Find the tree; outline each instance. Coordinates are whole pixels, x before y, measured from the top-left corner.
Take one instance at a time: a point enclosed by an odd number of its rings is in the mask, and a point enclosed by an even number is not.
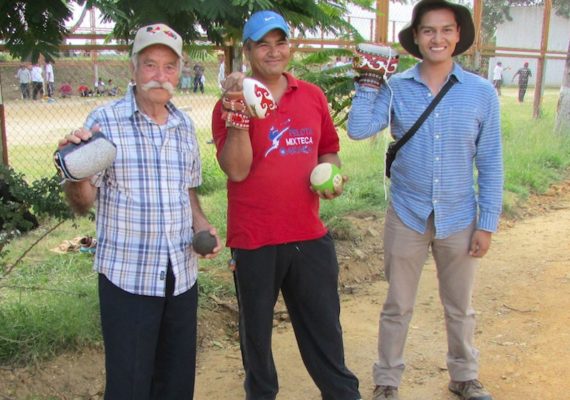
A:
[[[40,1],[36,0],[18,0],[14,1],[0,1],[0,39],[4,40],[6,48],[12,56],[36,62],[42,53],[49,61],[58,55],[58,48],[67,32],[64,23],[72,17],[72,13],[69,7],[69,1],[55,0]]]
[[[252,12],[264,9],[272,9],[283,14],[286,20],[300,33],[321,31],[339,37],[358,38],[358,33],[343,17],[347,12],[348,4],[355,4],[369,10],[375,0],[285,0],[281,1],[263,0],[210,0],[206,1],[180,0],[18,0],[14,1],[4,1],[0,7],[0,38],[4,39],[8,51],[14,56],[21,58],[30,58],[35,62],[41,53],[48,58],[56,57],[58,45],[62,43],[66,33],[65,23],[72,18],[71,5],[76,4],[87,7],[96,7],[102,12],[104,21],[115,23],[112,35],[115,39],[129,40],[139,27],[152,22],[163,22],[174,28],[182,37],[186,43],[204,43],[204,35],[211,44],[222,45],[239,41],[243,23]]]

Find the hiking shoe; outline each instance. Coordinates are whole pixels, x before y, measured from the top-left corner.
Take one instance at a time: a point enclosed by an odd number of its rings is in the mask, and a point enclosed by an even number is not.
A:
[[[451,392],[459,396],[463,400],[492,400],[492,396],[490,394],[478,380],[474,379],[475,380],[463,381],[465,382],[451,381],[448,387]]]
[[[393,386],[377,385],[374,390],[372,400],[399,400],[398,392],[398,388]]]

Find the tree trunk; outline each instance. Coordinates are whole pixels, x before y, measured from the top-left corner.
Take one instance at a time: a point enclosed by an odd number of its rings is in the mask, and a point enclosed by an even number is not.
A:
[[[570,135],[570,40],[569,43],[567,55],[565,68],[557,110],[557,117],[555,127],[555,133],[561,134]]]

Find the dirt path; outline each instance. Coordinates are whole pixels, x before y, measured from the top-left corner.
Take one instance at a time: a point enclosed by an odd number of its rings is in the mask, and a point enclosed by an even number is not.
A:
[[[477,345],[481,352],[481,379],[492,392],[495,400],[534,399],[570,399],[570,253],[570,182],[551,188],[548,195],[533,200],[523,220],[506,222],[495,237],[491,251],[481,264],[475,295],[475,307],[478,313]],[[351,241],[337,241],[342,273],[342,320],[344,331],[347,364],[360,377],[363,399],[371,399],[371,366],[375,359],[378,316],[388,286],[381,276],[381,219],[372,215],[357,215],[349,219],[359,235]],[[425,267],[406,349],[407,367],[401,389],[401,400],[447,400],[456,399],[446,389],[448,378],[445,362],[446,351],[442,310],[438,299],[434,265],[431,259]],[[93,350],[80,354],[68,355],[36,368],[21,370],[3,369],[0,379],[0,399],[25,399],[32,394],[61,399],[101,399],[103,370],[101,352]],[[203,315],[200,325],[210,333],[203,340],[203,350],[199,353],[196,400],[243,399],[241,358],[235,335],[235,316],[223,306],[213,314]],[[302,365],[291,328],[287,321],[276,319],[274,334],[274,350],[281,388],[279,400],[318,400],[320,395]],[[213,316],[226,321],[225,325],[215,324]]]

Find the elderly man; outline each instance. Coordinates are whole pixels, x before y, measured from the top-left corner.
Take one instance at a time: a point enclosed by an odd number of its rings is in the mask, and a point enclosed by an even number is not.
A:
[[[179,79],[183,40],[174,30],[163,24],[155,24],[139,29],[133,42],[131,70],[136,85],[131,87],[123,98],[97,108],[88,117],[83,128],[72,132],[59,142],[59,147],[89,139],[93,131],[100,130],[117,145],[117,157],[109,168],[90,178],[79,182],[66,182],[65,190],[69,203],[76,212],[84,213],[97,201],[97,247],[94,266],[99,275],[99,291],[101,318],[106,360],[106,379],[105,400],[192,399],[194,390],[197,317],[197,255],[191,249],[193,232],[207,230],[216,235],[201,209],[195,189],[201,182],[201,165],[193,121],[170,102]],[[217,235],[217,245],[208,258],[214,257],[221,248]]]

